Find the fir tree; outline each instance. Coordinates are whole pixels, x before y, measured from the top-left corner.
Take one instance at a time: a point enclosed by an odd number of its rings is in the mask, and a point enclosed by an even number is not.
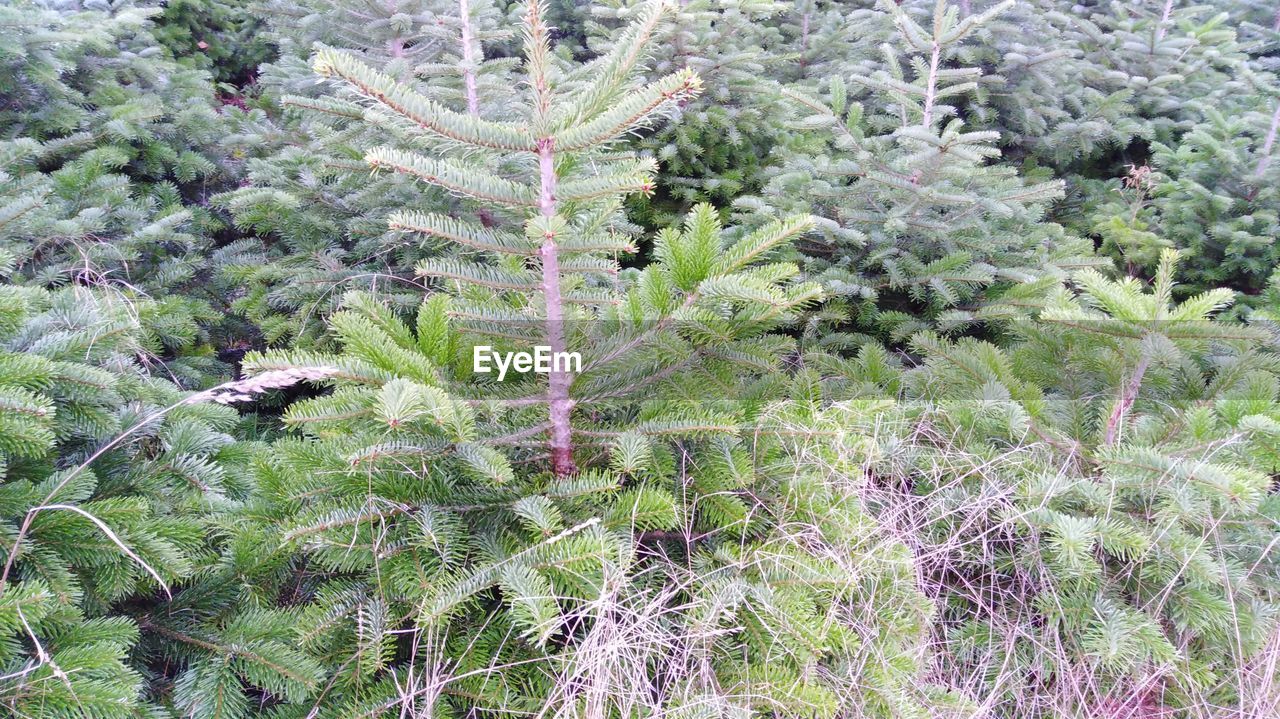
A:
[[[148,709],[143,699],[144,669],[126,657],[140,630],[124,608],[152,602],[194,572],[205,552],[202,519],[211,507],[224,506],[249,492],[247,444],[237,444],[229,433],[238,420],[233,410],[209,404],[173,407],[185,397],[173,383],[150,376],[136,360],[151,343],[127,304],[112,295],[75,287],[55,292],[6,286],[0,289],[0,455],[4,563],[0,576],[0,610],[5,638],[1,655],[0,704],[15,717],[132,717]]]
[[[213,233],[223,228],[219,218],[192,200],[235,173],[215,145],[224,126],[207,75],[178,67],[166,55],[157,55],[149,18],[155,13],[121,1],[106,11],[54,11],[23,3],[0,8],[0,40],[5,46],[0,65],[0,252],[11,258],[5,277],[46,287],[73,283],[109,286],[129,295],[155,294],[166,310],[153,317],[155,333],[172,352],[205,337],[215,322],[219,293],[210,286],[205,260]]]
[[[1087,21],[1089,10],[1082,6],[1068,10],[1053,2],[1020,2],[975,30],[973,39],[957,49],[962,64],[990,68],[974,90],[977,101],[965,105],[971,125],[1000,132],[1000,143],[1012,152],[1026,152],[1063,174],[1088,173],[1094,164],[1146,134],[1145,124],[1136,117],[1132,103],[1136,91],[1113,69],[1086,56],[1093,37],[1103,34]],[[979,10],[986,4],[974,4]]]
[[[267,99],[282,104],[283,117],[261,109],[252,110],[229,142],[247,157],[248,187],[216,197],[214,202],[230,211],[241,228],[255,237],[225,248],[216,259],[227,280],[245,291],[235,306],[262,329],[270,345],[323,343],[324,318],[336,310],[345,291],[370,288],[412,312],[418,293],[411,268],[420,260],[435,253],[437,248],[410,243],[387,229],[385,217],[397,208],[414,205],[425,211],[457,212],[459,206],[446,192],[417,188],[410,179],[391,174],[372,178],[361,159],[365,148],[396,139],[382,124],[362,122],[363,109],[338,87],[314,74],[308,65],[312,43],[321,40],[357,53],[366,64],[411,84],[434,99],[467,107],[467,112],[498,111],[510,97],[510,88],[503,85],[512,61],[488,56],[486,48],[507,42],[511,33],[501,31],[496,7],[488,1],[422,2],[416,0],[366,8],[364,3],[270,3],[262,7],[282,54],[279,60],[264,67],[260,81]]]
[[[1073,714],[1152,702],[1161,706],[1242,705],[1253,681],[1248,663],[1265,651],[1276,618],[1276,565],[1255,551],[1257,536],[1274,533],[1274,496],[1270,490],[1277,384],[1275,357],[1259,344],[1257,331],[1208,318],[1231,303],[1231,291],[1216,290],[1173,302],[1176,253],[1166,250],[1149,293],[1137,280],[1111,281],[1090,270],[1077,276],[1073,288],[1052,291],[1039,309],[1008,326],[1017,339],[1007,349],[971,340],[948,341],[926,332],[912,342],[925,364],[902,379],[913,401],[907,411],[924,429],[922,439],[901,447],[883,472],[913,477],[912,492],[925,499],[910,510],[926,543],[940,553],[935,569],[948,601],[946,657],[956,671],[983,674],[995,666],[1024,665],[1028,671],[1002,672],[979,691],[997,693],[1017,716]],[[903,511],[901,495],[886,491],[886,511]]]
[[[1243,77],[1239,71],[1246,57],[1224,13],[1213,13],[1213,7],[1203,5],[1181,6],[1171,0],[1143,5],[1108,4],[1105,12],[1095,12],[1078,24],[1085,33],[1082,43],[1087,58],[1096,65],[1118,73],[1117,80],[1137,89],[1135,96],[1137,113],[1146,120],[1144,134],[1149,139],[1165,141],[1175,132],[1186,129],[1184,112],[1191,100],[1211,101],[1226,111],[1241,94]]]
[[[1276,131],[1280,126],[1280,111],[1267,113],[1265,105],[1254,111],[1231,117],[1209,106],[1199,106],[1205,118],[1179,139],[1177,146],[1153,143],[1151,166],[1134,167],[1119,189],[1115,181],[1104,185],[1113,192],[1096,191],[1105,200],[1092,210],[1096,231],[1105,239],[1104,249],[1122,261],[1131,273],[1154,267],[1160,247],[1183,248],[1188,256],[1192,290],[1223,283],[1249,295],[1261,290],[1277,260],[1274,238],[1278,230],[1275,193],[1277,168],[1272,163]]]
[[[627,247],[607,233],[621,194],[651,190],[652,160],[605,155],[600,149],[646,121],[668,103],[699,92],[697,77],[688,71],[673,74],[633,91],[626,86],[640,52],[659,20],[660,6],[652,6],[613,52],[588,66],[597,76],[568,77],[563,81],[573,92],[567,97],[553,96],[554,66],[538,4],[533,4],[527,21],[525,42],[527,81],[533,89],[526,120],[520,123],[491,120],[450,110],[348,55],[325,49],[315,59],[319,73],[340,77],[374,104],[369,117],[399,125],[438,147],[440,159],[390,147],[369,149],[365,159],[376,170],[391,170],[515,215],[533,214],[519,235],[438,214],[399,212],[390,219],[392,228],[453,241],[468,249],[487,253],[498,262],[446,259],[421,263],[417,270],[422,276],[488,289],[491,302],[467,292],[459,299],[473,300],[464,312],[488,323],[526,325],[537,316],[517,313],[521,306],[533,304],[541,315],[542,337],[553,354],[565,353],[567,325],[574,321],[572,306],[609,302],[591,287],[593,276],[616,274],[617,269],[598,255]],[[551,453],[556,473],[572,473],[569,382],[566,372],[554,370],[549,377]],[[535,272],[524,267],[534,257],[540,266]],[[577,266],[569,263],[571,254],[584,255]],[[450,157],[463,152],[472,156],[460,161]],[[565,273],[560,268],[562,251],[566,261]],[[504,289],[517,297],[504,298]]]
[[[818,88],[811,83],[785,90],[789,106],[795,109],[794,135],[782,166],[769,181],[764,198],[738,200],[741,209],[769,214],[776,208],[811,207],[822,219],[823,241],[803,247],[812,276],[842,301],[830,306],[831,313],[878,331],[894,330],[900,338],[910,333],[916,322],[903,323],[904,311],[922,310],[926,315],[979,301],[981,290],[995,282],[1023,282],[1055,271],[1055,267],[1091,262],[1088,249],[1056,226],[1039,222],[1046,204],[1062,195],[1059,181],[1027,182],[1009,165],[995,165],[997,132],[969,130],[958,114],[957,100],[976,91],[983,74],[980,67],[954,67],[951,60],[973,32],[1008,7],[1003,4],[960,20],[956,7],[938,3],[929,27],[923,26],[906,10],[888,2],[883,9],[897,26],[898,46],[882,44],[882,61],[872,70],[836,75]]]
[[[283,550],[240,569],[294,585],[306,603],[301,612],[263,614],[247,607],[229,620],[215,613],[226,573],[192,594],[190,610],[156,617],[157,634],[191,637],[187,679],[175,686],[183,706],[206,707],[250,670],[227,666],[217,648],[243,641],[245,626],[293,625],[301,647],[325,676],[267,686],[270,704],[292,713],[320,704],[341,713],[552,711],[564,717],[590,712],[685,711],[688,707],[812,716],[920,714],[939,697],[915,684],[928,610],[908,583],[910,560],[858,508],[853,473],[864,445],[839,431],[846,412],[828,405],[807,373],[789,379],[780,364],[796,343],[779,332],[819,295],[817,286],[796,280],[797,267],[768,259],[811,225],[802,215],[749,232],[722,227],[716,210],[704,205],[655,237],[655,261],[643,269],[620,270],[611,258],[631,241],[619,196],[647,189],[653,161],[616,151],[611,141],[699,87],[687,70],[641,85],[630,79],[667,6],[648,5],[610,53],[579,67],[553,59],[538,2],[530,2],[525,17],[528,120],[511,123],[450,109],[341,51],[321,49],[316,68],[348,83],[367,99],[369,119],[413,127],[415,151],[380,146],[367,151],[370,164],[446,187],[491,211],[497,226],[407,209],[391,216],[392,227],[458,243],[467,253],[428,259],[417,268],[435,287],[409,323],[371,294],[351,292],[331,322],[341,353],[269,352],[246,359],[250,374],[289,370],[327,373],[333,392],[291,405],[283,420],[301,436],[277,442],[258,462],[263,517],[237,529]],[[582,373],[557,371],[494,383],[474,372],[473,348],[482,342],[515,349],[538,343],[582,353]],[[867,619],[868,601],[891,596],[894,608]]]
[[[789,48],[778,18],[789,10],[783,3],[769,1],[733,3],[679,2],[653,52],[650,75],[655,77],[687,67],[697,72],[704,85],[704,94],[681,103],[672,122],[647,133],[639,144],[663,164],[654,197],[635,200],[641,219],[659,226],[670,223],[673,216],[697,202],[727,202],[744,193],[758,192],[771,150],[784,128],[772,108],[778,92],[772,77],[774,67],[766,67],[766,62]],[[628,18],[646,3],[629,1],[593,5],[594,22],[590,29],[596,43],[607,48],[627,26],[616,19]]]
[[[0,8],[0,517],[0,712],[25,717],[273,719],[434,716],[851,718],[1273,716],[1280,636],[1280,449],[1280,273],[1275,268],[1279,39],[1272,2],[722,1],[265,0],[20,0]],[[540,346],[557,360],[484,371],[484,358]],[[216,344],[237,363],[238,378],[217,384]],[[253,340],[225,346],[230,326]]]

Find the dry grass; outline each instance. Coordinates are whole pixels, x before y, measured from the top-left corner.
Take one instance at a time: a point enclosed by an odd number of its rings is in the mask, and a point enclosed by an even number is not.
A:
[[[1047,566],[1025,567],[1011,573],[1000,570],[1013,542],[1030,551],[1038,540],[1022,520],[1037,507],[1025,507],[1006,478],[1021,466],[1043,462],[1049,451],[1033,442],[994,456],[974,456],[923,423],[903,440],[888,441],[901,427],[883,427],[873,442],[851,429],[833,452],[832,431],[783,426],[791,460],[790,468],[762,467],[779,479],[819,477],[834,506],[865,507],[876,519],[874,531],[836,541],[795,507],[759,503],[753,510],[766,515],[776,528],[739,563],[706,573],[682,551],[665,552],[659,543],[606,570],[601,594],[589,602],[557,596],[562,607],[572,607],[572,648],[545,662],[554,688],[535,719],[742,717],[761,712],[792,716],[817,713],[778,702],[777,687],[755,692],[750,683],[732,683],[734,657],[724,651],[745,629],[740,621],[709,621],[756,610],[727,592],[717,595],[699,591],[713,581],[755,571],[805,581],[797,556],[836,566],[846,582],[823,590],[828,596],[850,598],[826,608],[823,623],[842,623],[867,639],[884,635],[878,612],[903,610],[902,596],[867,594],[872,578],[901,573],[934,610],[919,637],[896,636],[897,643],[868,641],[863,652],[809,664],[809,676],[840,696],[840,719],[911,715],[932,719],[982,719],[998,717],[1066,717],[1082,719],[1263,719],[1280,715],[1280,631],[1273,630],[1267,649],[1248,659],[1241,657],[1216,686],[1205,687],[1190,703],[1174,707],[1165,692],[1177,666],[1151,666],[1121,682],[1072,648],[1044,620],[1036,602],[1054,599]],[[478,672],[451,673],[436,628],[416,629],[417,676],[405,676],[398,704],[402,717],[427,717],[448,688]],[[968,646],[953,632],[955,603],[992,627],[995,640],[983,647]],[[916,658],[920,680],[897,687],[903,694],[887,702],[885,686],[867,680],[901,664],[904,655]],[[1238,688],[1238,698],[1228,707],[1214,703],[1223,686]],[[680,533],[691,547],[706,540],[689,522]],[[479,671],[497,676],[515,667],[495,663]],[[1060,466],[1062,481],[1070,481],[1074,467],[1069,457]],[[779,637],[777,661],[794,660]],[[1057,668],[1051,672],[1031,672],[1029,665]],[[951,698],[940,704],[929,699],[944,694]],[[919,464],[925,450],[933,463]]]

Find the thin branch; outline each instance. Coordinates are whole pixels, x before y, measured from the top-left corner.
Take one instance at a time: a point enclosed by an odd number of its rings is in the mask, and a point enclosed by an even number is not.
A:
[[[932,49],[930,58],[929,73],[927,79],[923,109],[922,125],[926,128],[930,128],[933,118],[933,108],[936,98],[938,74],[941,52],[941,45],[939,39],[942,30],[941,25],[942,15],[937,13],[934,20]]]

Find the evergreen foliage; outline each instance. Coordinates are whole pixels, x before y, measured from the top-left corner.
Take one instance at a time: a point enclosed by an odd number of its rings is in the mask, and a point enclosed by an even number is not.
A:
[[[910,558],[859,507],[855,483],[848,480],[866,450],[861,438],[829,439],[848,419],[844,410],[769,401],[815,379],[780,384],[767,375],[752,401],[697,404],[676,377],[646,387],[654,400],[629,409],[635,419],[584,435],[595,442],[578,453],[579,473],[561,478],[529,466],[540,445],[500,422],[506,402],[464,400],[468,383],[448,382],[464,362],[450,352],[443,295],[424,304],[412,329],[358,294],[333,318],[345,350],[337,357],[267,355],[250,359],[251,372],[301,366],[336,368],[334,393],[293,405],[283,420],[304,436],[278,442],[257,469],[264,502],[250,523],[236,525],[245,547],[280,545],[279,553],[240,555],[230,568],[291,586],[308,598],[285,621],[307,654],[286,666],[324,669],[308,681],[270,689],[273,699],[305,708],[321,699],[337,716],[425,711],[462,715],[478,711],[552,711],[574,716],[601,702],[612,711],[674,711],[702,703],[724,712],[764,710],[783,715],[836,716],[851,710],[882,716],[923,711],[936,697],[913,686],[929,610],[911,584]],[[237,673],[214,652],[201,652],[200,686],[179,686],[183,702],[204,707]],[[161,634],[206,637],[219,630],[232,643],[242,622],[194,624],[206,611],[193,604],[220,598],[213,586],[192,599],[194,612],[176,612]],[[651,683],[665,676],[662,690],[648,698],[635,695],[634,682]],[[868,622],[869,602],[892,596],[892,609]],[[791,533],[794,525],[812,527],[802,540]],[[569,689],[579,682],[592,687],[586,695]],[[211,585],[237,585],[221,574]],[[244,621],[269,621],[253,610]]]
[[[172,382],[150,376],[138,361],[155,342],[131,314],[135,309],[113,295],[76,287],[56,291],[6,287],[0,293],[0,466],[4,473],[2,513],[4,569],[0,576],[0,611],[4,633],[0,705],[13,716],[64,717],[133,717],[143,710],[144,668],[127,657],[140,633],[128,607],[154,601],[194,573],[206,556],[204,516],[249,492],[249,446],[228,434],[238,422],[234,410],[209,404],[172,407],[185,396]]]
[[[969,340],[952,342],[924,333],[912,342],[926,362],[907,382],[921,403],[918,417],[943,444],[912,445],[901,457],[922,471],[923,517],[937,518],[923,535],[954,548],[946,570],[964,576],[968,586],[955,589],[948,639],[962,648],[948,655],[962,664],[1031,660],[1046,667],[1029,685],[1001,672],[1005,684],[985,687],[1016,701],[1029,695],[1056,701],[1035,708],[1050,715],[1068,710],[1066,693],[1079,691],[1078,676],[1089,677],[1087,700],[1102,705],[1130,691],[1156,695],[1169,707],[1237,703],[1246,668],[1266,649],[1276,618],[1276,581],[1252,542],[1275,532],[1272,482],[1277,381],[1274,356],[1259,351],[1256,331],[1208,318],[1231,303],[1231,292],[1219,290],[1173,301],[1175,252],[1166,250],[1149,293],[1135,280],[1117,282],[1087,270],[1074,280],[1075,289],[1050,292],[1036,321],[1017,321],[1009,328],[1019,339],[1006,348]],[[980,600],[989,590],[999,593],[994,607]],[[1164,668],[1158,684],[1151,683],[1155,666]],[[1058,647],[1045,664],[1044,644]],[[1026,453],[1007,450],[1016,441]]]
[[[771,106],[778,93],[762,80],[769,76],[765,65],[774,49],[786,47],[783,32],[775,20],[786,13],[786,4],[766,0],[736,3],[688,2],[677,5],[653,53],[651,73],[656,77],[686,67],[696,71],[704,86],[702,95],[680,102],[674,120],[641,139],[640,146],[661,161],[663,179],[655,197],[642,200],[650,212],[632,212],[658,226],[670,223],[676,213],[698,202],[728,203],[743,193],[758,192],[766,161],[783,128]],[[631,17],[644,2],[602,3],[592,8],[596,19],[591,28],[604,49],[611,45],[621,18]]]
[[[1097,194],[1104,198],[1093,210],[1096,231],[1105,239],[1103,249],[1123,260],[1130,272],[1153,268],[1161,248],[1185,248],[1190,258],[1197,290],[1225,283],[1248,295],[1260,291],[1277,262],[1275,239],[1278,231],[1275,192],[1278,171],[1270,161],[1268,139],[1273,147],[1276,131],[1280,126],[1280,99],[1275,100],[1278,113],[1247,112],[1233,118],[1211,107],[1201,107],[1206,119],[1181,137],[1176,147],[1153,142],[1151,166],[1134,167],[1123,180],[1104,183]],[[1102,187],[1112,190],[1104,196]]]
[[[236,172],[217,144],[225,127],[206,74],[178,66],[160,52],[147,21],[155,12],[124,1],[103,10],[47,10],[23,1],[0,9],[0,41],[5,46],[0,94],[0,252],[9,259],[3,275],[35,286],[58,287],[69,283],[106,286],[133,297],[154,296],[162,309],[152,317],[154,333],[171,353],[193,342],[218,320],[219,292],[211,284],[206,262],[213,235],[224,227],[221,219],[202,205],[212,189]]]
[[[262,20],[248,13],[246,0],[168,0],[156,21],[155,38],[168,48],[179,61],[209,71],[228,93],[234,92],[236,87],[254,81],[259,66],[271,58],[273,49],[262,39]]]
[[[392,227],[458,243],[470,255],[426,260],[418,273],[453,290],[424,300],[412,327],[368,294],[351,293],[331,322],[342,353],[273,352],[246,358],[250,374],[297,367],[333,371],[334,392],[292,405],[282,420],[304,438],[278,442],[260,477],[275,519],[265,531],[307,559],[303,647],[324,670],[326,703],[345,711],[396,712],[429,706],[446,714],[552,710],[575,715],[602,701],[610,711],[677,710],[687,702],[796,715],[922,711],[932,697],[911,684],[928,611],[907,581],[910,563],[895,542],[873,543],[874,524],[827,464],[846,464],[858,446],[825,440],[802,420],[839,426],[816,402],[805,411],[769,404],[789,388],[778,361],[794,342],[774,332],[817,296],[817,286],[793,281],[797,267],[764,259],[810,226],[798,216],[749,233],[722,229],[716,212],[705,204],[656,238],[655,261],[643,270],[620,271],[609,255],[626,248],[627,227],[617,225],[621,192],[646,190],[651,163],[600,148],[670,102],[698,91],[697,77],[685,71],[634,88],[629,81],[635,62],[666,7],[647,6],[611,53],[579,69],[551,60],[539,4],[528,4],[524,30],[531,116],[526,125],[497,121],[449,109],[338,51],[325,48],[316,57],[318,71],[344,79],[372,104],[365,117],[417,126],[418,147],[436,147],[435,157],[385,146],[368,150],[366,161],[471,198],[519,230],[408,210],[391,215]],[[584,371],[502,385],[479,381],[471,362],[476,344],[506,340],[582,352]],[[213,656],[187,670],[200,677],[178,687],[183,705],[207,707],[238,672]],[[860,612],[875,588],[902,596],[899,608],[864,631]],[[286,705],[310,698],[321,677],[264,688]],[[656,697],[639,700],[626,684],[661,677],[669,682]],[[639,619],[675,622],[676,652]],[[813,539],[799,543],[781,528],[797,522],[814,524]],[[434,686],[437,666],[454,666],[461,681]],[[726,400],[699,399],[697,389],[715,384]],[[783,579],[795,571],[814,578],[795,588]],[[575,680],[596,686],[587,697],[569,689]],[[591,430],[574,427],[590,415]]]
[[[1280,258],[1277,254],[1280,16],[1273,1],[603,0],[13,0],[0,11],[0,715],[39,719],[645,718],[1008,719],[1253,719],[1280,715]]]
[[[459,2],[400,0],[391,3],[295,2],[283,0],[264,4],[262,11],[281,54],[276,61],[263,67],[259,85],[284,114],[254,108],[228,142],[247,159],[247,186],[214,198],[215,205],[227,209],[249,237],[222,250],[216,259],[228,283],[245,288],[234,307],[259,326],[270,344],[322,345],[325,318],[337,310],[346,291],[371,288],[411,312],[421,291],[416,285],[412,267],[433,251],[388,229],[385,218],[396,209],[414,205],[425,211],[456,212],[458,207],[446,192],[422,191],[411,179],[391,174],[372,177],[362,157],[367,148],[396,137],[379,123],[363,123],[364,112],[350,92],[315,75],[309,64],[313,42],[351,51],[372,68],[411,84],[431,98],[466,107],[468,113],[501,111],[511,91],[502,85],[513,61],[486,57],[486,47],[510,41],[495,4],[486,0]],[[461,22],[461,10],[465,8],[469,22]]]
[[[876,69],[846,71],[816,85],[808,81],[782,91],[794,110],[792,139],[778,170],[770,179],[763,198],[738,200],[743,209],[768,216],[781,208],[810,208],[822,217],[820,242],[806,252],[809,272],[840,300],[829,307],[830,315],[872,331],[907,336],[919,322],[903,320],[903,309],[929,318],[940,311],[979,301],[982,289],[996,282],[1021,282],[1092,261],[1086,246],[1055,225],[1039,222],[1046,205],[1063,194],[1060,181],[1026,181],[1014,167],[990,162],[999,155],[996,131],[969,130],[958,114],[957,100],[979,88],[982,68],[957,66],[951,60],[968,37],[1008,7],[1006,3],[960,20],[956,7],[939,2],[927,27],[891,1],[881,5],[896,27],[897,44],[883,43],[878,50],[883,56]]]

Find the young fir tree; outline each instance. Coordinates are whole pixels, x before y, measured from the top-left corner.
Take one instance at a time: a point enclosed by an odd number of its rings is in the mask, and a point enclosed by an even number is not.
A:
[[[435,147],[440,159],[391,147],[372,148],[365,158],[374,169],[394,171],[514,214],[533,215],[520,234],[436,213],[400,212],[389,218],[394,229],[452,241],[480,254],[476,260],[448,258],[424,261],[417,269],[424,278],[462,282],[455,310],[491,332],[505,324],[516,339],[542,338],[554,353],[566,352],[566,335],[580,307],[614,302],[607,296],[618,267],[599,255],[626,249],[626,241],[610,231],[617,218],[618,196],[652,189],[653,160],[602,153],[598,150],[645,122],[668,103],[698,94],[698,79],[689,71],[675,73],[627,94],[629,77],[662,12],[656,4],[636,23],[611,54],[592,64],[595,79],[567,78],[566,83],[583,83],[579,96],[552,115],[551,73],[555,72],[541,17],[530,17],[525,62],[534,91],[526,121],[519,123],[489,120],[474,114],[454,112],[348,55],[322,48],[315,62],[320,73],[340,77],[375,104],[368,117],[416,134],[418,146]],[[552,461],[557,474],[571,474],[569,375],[564,370],[551,372],[549,393]],[[520,334],[533,322],[541,325],[533,334]],[[464,162],[451,157],[464,153],[472,156]]]
[[[1280,123],[1280,93],[1265,84],[1258,94],[1274,101],[1247,112],[1238,107],[1230,116],[1210,106],[1198,105],[1204,118],[1172,145],[1152,143],[1151,166],[1134,167],[1123,181],[1101,184],[1097,190],[1098,204],[1086,208],[1095,220],[1095,230],[1104,240],[1103,250],[1121,260],[1131,273],[1154,267],[1161,247],[1183,248],[1189,260],[1188,286],[1193,290],[1221,284],[1251,296],[1263,288],[1278,260],[1273,240],[1280,230],[1275,189],[1280,170],[1272,160]]]
[[[1187,248],[1187,288],[1202,289],[1229,282],[1255,290],[1265,281],[1269,208],[1266,193],[1266,142],[1274,106],[1265,101],[1275,94],[1275,78],[1262,60],[1261,44],[1240,42],[1218,7],[1159,4],[1082,6],[1066,12],[1024,3],[983,25],[956,53],[963,63],[992,67],[997,74],[979,78],[974,100],[959,108],[971,125],[999,130],[1007,153],[1029,153],[1072,181],[1070,198],[1054,211],[1074,231],[1095,236],[1127,273],[1153,272],[1162,247]],[[1148,175],[1147,167],[1170,170]]]
[[[1219,289],[1175,303],[1173,275],[1177,254],[1167,250],[1149,292],[1138,280],[1111,281],[1090,270],[1045,297],[1042,307],[1007,326],[1015,340],[1006,348],[967,339],[949,341],[925,332],[912,342],[924,365],[892,379],[906,386],[909,440],[895,445],[878,472],[911,484],[887,484],[879,501],[881,522],[910,522],[943,605],[944,669],[962,689],[996,699],[1009,716],[1075,716],[1228,705],[1249,716],[1265,704],[1265,672],[1254,671],[1275,632],[1280,570],[1261,537],[1274,537],[1277,506],[1270,476],[1275,470],[1279,367],[1257,331],[1209,317],[1231,303],[1232,292]]]
[[[1076,22],[1082,32],[1081,47],[1091,64],[1105,69],[1112,79],[1133,90],[1135,113],[1145,121],[1144,136],[1150,140],[1168,141],[1176,133],[1187,129],[1188,120],[1196,121],[1195,115],[1187,116],[1188,102],[1194,100],[1213,102],[1224,111],[1233,106],[1235,101],[1248,95],[1240,71],[1247,57],[1224,13],[1208,5],[1182,6],[1172,0],[1143,4],[1109,3]]]
[[[151,376],[138,361],[152,342],[137,320],[139,308],[112,294],[79,287],[56,291],[0,286],[0,537],[0,626],[5,635],[0,647],[0,707],[12,717],[136,717],[155,710],[143,700],[145,668],[128,657],[141,629],[129,615],[162,599],[163,593],[194,573],[208,556],[204,535],[204,517],[245,497],[250,489],[248,444],[236,443],[228,433],[238,420],[234,411],[211,404],[176,406],[186,395],[171,382]]]
[[[244,289],[235,307],[261,327],[269,345],[322,343],[325,318],[337,309],[343,293],[357,288],[372,289],[410,311],[420,290],[413,283],[412,265],[439,249],[406,242],[388,229],[384,219],[395,208],[413,205],[426,210],[457,211],[457,204],[446,192],[421,189],[405,178],[391,174],[371,178],[362,157],[364,147],[397,140],[389,127],[363,121],[363,111],[343,90],[313,73],[308,63],[314,42],[323,41],[358,54],[364,62],[403,81],[437,100],[468,107],[468,112],[498,112],[511,92],[501,84],[513,61],[489,55],[494,44],[501,49],[510,34],[500,31],[496,5],[486,0],[404,1],[369,7],[359,2],[272,2],[261,7],[281,52],[279,60],[263,68],[260,84],[268,101],[281,104],[284,116],[276,117],[268,109],[251,111],[229,142],[247,157],[247,186],[214,199],[233,214],[238,226],[256,237],[225,248],[216,259],[227,279]]]
[[[796,281],[797,267],[769,258],[811,224],[804,216],[786,218],[753,232],[722,228],[716,211],[704,204],[655,238],[655,261],[643,269],[620,269],[613,257],[631,242],[620,198],[650,188],[653,160],[624,152],[614,141],[700,89],[696,75],[685,70],[642,84],[633,78],[668,5],[647,5],[608,53],[581,66],[553,56],[540,2],[526,4],[523,119],[511,121],[452,108],[338,50],[321,48],[315,66],[366,97],[368,119],[406,132],[405,147],[372,147],[366,158],[377,170],[399,172],[466,197],[468,212],[458,217],[406,208],[389,218],[392,228],[460,248],[418,265],[432,289],[410,322],[369,293],[351,293],[331,322],[341,353],[270,352],[247,358],[249,373],[289,370],[322,373],[333,392],[293,404],[283,419],[299,436],[279,441],[255,463],[262,493],[252,511],[233,520],[237,538],[219,569],[175,599],[181,608],[147,620],[157,636],[182,636],[183,679],[172,688],[179,707],[242,717],[248,704],[232,690],[248,681],[275,716],[397,716],[404,713],[548,712],[563,716],[765,712],[786,716],[924,716],[934,697],[919,681],[927,608],[910,583],[912,561],[896,538],[881,533],[857,500],[866,442],[841,430],[855,410],[829,405],[812,374],[783,371],[796,342],[780,332],[819,294],[816,285]],[[524,350],[537,343],[582,354],[581,371],[523,372],[500,383],[473,371],[474,345]],[[294,677],[228,661],[228,646],[285,632],[308,658]],[[289,596],[288,608],[262,610],[259,596]],[[474,206],[486,209],[490,226],[475,220]]]
[[[155,333],[171,352],[204,337],[215,320],[219,294],[209,283],[204,257],[221,222],[201,204],[205,193],[232,173],[216,143],[224,128],[207,75],[180,67],[156,49],[149,18],[155,13],[122,1],[105,10],[49,10],[24,2],[0,8],[0,163],[0,252],[12,261],[4,276],[16,281],[51,287],[70,283],[104,285],[128,294],[157,296],[164,310],[149,318]],[[183,373],[215,370],[209,363],[192,359]]]
[[[1265,191],[1267,162],[1259,165],[1274,106],[1265,100],[1275,95],[1276,77],[1248,53],[1251,46],[1238,40],[1227,13],[1211,6],[1181,7],[1171,2],[1146,6],[1115,5],[1075,22],[1081,32],[1076,45],[1088,65],[1104,69],[1093,84],[1124,90],[1138,124],[1137,141],[1117,150],[1111,160],[1086,169],[1079,184],[1081,199],[1071,225],[1100,237],[1105,249],[1128,273],[1153,272],[1162,247],[1187,248],[1188,288],[1200,290],[1226,283],[1254,291],[1266,281],[1270,207]]]
[[[1000,132],[1000,143],[1011,153],[1025,153],[1054,168],[1059,176],[1087,172],[1105,156],[1127,146],[1146,131],[1131,103],[1136,92],[1117,70],[1084,56],[1089,39],[1084,8],[1069,10],[1054,2],[1020,2],[976,29],[972,38],[957,50],[962,65],[990,68],[975,90],[977,101],[966,105],[971,125]],[[990,3],[970,3],[970,11],[986,9]]]
[[[976,304],[987,285],[1032,280],[1061,266],[1092,262],[1087,244],[1065,235],[1059,226],[1039,222],[1046,204],[1062,195],[1060,180],[1026,182],[1012,166],[990,162],[1000,154],[995,131],[970,131],[961,116],[960,100],[976,91],[983,74],[979,67],[956,67],[953,59],[971,34],[1008,7],[1006,3],[961,19],[956,7],[939,2],[927,27],[906,10],[888,1],[881,6],[896,26],[897,44],[881,44],[881,61],[874,70],[837,74],[817,87],[811,82],[786,89],[787,105],[797,112],[781,166],[770,179],[764,197],[739,200],[740,209],[768,215],[778,208],[810,208],[822,218],[823,241],[802,246],[811,275],[838,299],[827,308],[839,325],[851,320],[875,331],[891,330],[904,337],[940,310]],[[827,341],[841,341],[839,332],[830,332]]]
[[[659,184],[651,198],[637,198],[630,209],[647,224],[663,226],[697,202],[727,202],[744,193],[758,193],[771,150],[784,128],[773,108],[777,93],[779,66],[788,52],[788,41],[782,31],[780,17],[789,11],[788,5],[768,0],[728,3],[698,1],[678,3],[654,51],[648,76],[654,78],[686,67],[697,72],[703,84],[703,95],[680,104],[675,120],[643,136],[638,144],[662,162]],[[625,20],[647,3],[637,0],[593,4],[592,43],[607,47],[626,27]]]

